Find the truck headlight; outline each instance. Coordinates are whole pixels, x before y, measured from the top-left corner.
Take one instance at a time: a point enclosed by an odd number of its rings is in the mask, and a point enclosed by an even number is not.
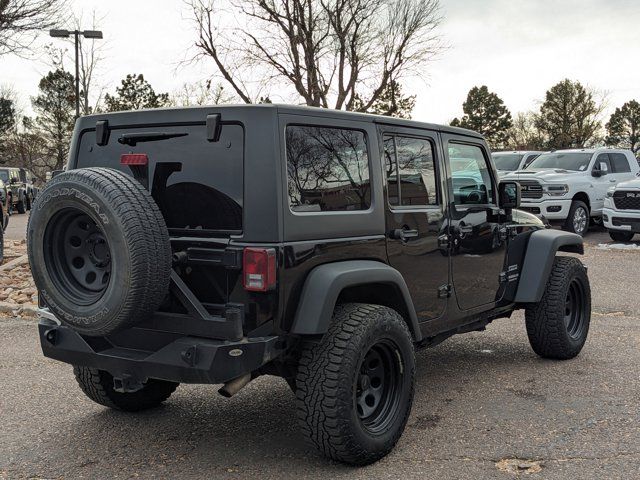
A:
[[[547,195],[552,196],[562,196],[567,194],[569,190],[569,186],[565,184],[562,185],[558,184],[553,184],[549,185],[543,185],[543,190]]]
[[[612,198],[614,194],[615,188],[616,187],[611,187],[607,190],[606,194],[607,198]]]

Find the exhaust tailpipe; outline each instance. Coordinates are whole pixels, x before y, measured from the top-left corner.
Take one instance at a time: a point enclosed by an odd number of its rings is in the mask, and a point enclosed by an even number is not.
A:
[[[250,373],[244,375],[231,380],[223,385],[217,392],[228,399],[237,393],[251,381],[252,377]]]

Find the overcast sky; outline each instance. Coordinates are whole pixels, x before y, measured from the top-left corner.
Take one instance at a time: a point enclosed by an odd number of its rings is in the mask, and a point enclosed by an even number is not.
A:
[[[439,32],[448,46],[439,59],[426,66],[427,82],[412,81],[405,89],[418,95],[414,119],[444,124],[461,113],[461,105],[471,87],[485,84],[502,98],[512,113],[536,109],[548,88],[564,78],[574,79],[607,93],[610,110],[633,98],[640,100],[640,0],[441,0],[444,20]],[[157,91],[175,91],[182,83],[202,80],[213,70],[210,64],[176,69],[176,64],[182,59],[194,36],[181,0],[71,0],[77,11],[88,17],[93,9],[103,19],[98,27],[105,32],[105,58],[100,71],[101,80],[111,92],[127,73],[143,73]],[[19,92],[24,106],[28,108],[29,96],[36,94],[38,80],[48,69],[44,60],[24,60],[9,56],[0,57],[0,84],[11,86]],[[42,42],[54,40],[43,37]]]

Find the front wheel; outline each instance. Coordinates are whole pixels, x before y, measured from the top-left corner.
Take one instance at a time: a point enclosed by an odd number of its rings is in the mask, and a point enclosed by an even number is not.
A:
[[[114,390],[114,377],[106,371],[80,366],[74,366],[74,372],[77,382],[87,397],[99,404],[114,409],[131,412],[140,411],[156,407],[166,400],[176,389],[179,383],[153,379],[149,379],[140,390],[135,392],[123,393]]]
[[[632,240],[634,236],[634,232],[619,231],[613,230],[609,230],[609,235],[612,240],[619,242],[628,242]]]
[[[582,263],[576,258],[570,257],[556,257],[542,299],[537,303],[528,305],[525,314],[528,338],[533,349],[541,357],[561,360],[573,358],[579,354],[586,341],[590,325],[591,305],[590,285],[586,270]]]
[[[584,202],[575,199],[572,203],[565,225],[566,230],[577,234],[583,236],[587,233],[590,221],[589,210],[587,206]]]
[[[309,342],[303,346],[296,379],[297,415],[303,433],[310,443],[328,457],[348,464],[365,465],[377,461],[392,450],[404,430],[412,405],[414,389],[415,361],[412,337],[403,318],[396,311],[383,306],[363,304],[344,304],[336,307],[330,328],[319,343]]]
[[[23,214],[26,213],[26,206],[24,197],[22,197],[16,205],[16,209],[19,214]]]

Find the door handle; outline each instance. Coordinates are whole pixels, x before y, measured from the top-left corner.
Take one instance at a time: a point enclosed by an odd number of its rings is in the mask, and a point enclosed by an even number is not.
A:
[[[391,238],[398,239],[404,241],[406,241],[412,238],[418,238],[419,234],[418,230],[414,229],[403,228],[401,229],[394,229],[391,233]]]
[[[609,179],[609,182],[614,183],[618,180],[615,179]]]

